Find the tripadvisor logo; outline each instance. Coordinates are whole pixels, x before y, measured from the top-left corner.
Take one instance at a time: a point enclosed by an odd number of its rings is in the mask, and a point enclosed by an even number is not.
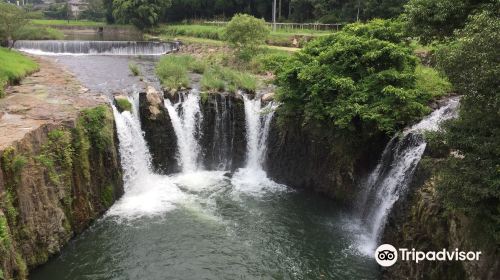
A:
[[[393,246],[389,244],[383,244],[378,247],[375,252],[375,258],[378,264],[382,266],[387,267],[391,266],[395,264],[398,258],[398,254],[396,248]]]
[[[414,249],[410,250],[405,248],[399,248],[398,250],[393,246],[389,244],[382,244],[376,250],[374,256],[377,263],[382,266],[387,267],[394,265],[398,260],[398,256],[401,261],[411,261],[417,263],[425,260],[430,261],[478,261],[482,252],[478,251],[459,251],[458,248],[452,251],[448,251],[446,248],[439,251],[429,251],[425,252],[421,251],[417,251]]]

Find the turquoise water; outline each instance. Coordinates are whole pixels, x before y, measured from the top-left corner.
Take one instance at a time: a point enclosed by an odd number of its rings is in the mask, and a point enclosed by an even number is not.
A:
[[[164,213],[137,217],[126,211],[117,211],[115,216],[112,208],[108,215],[95,223],[92,227],[67,245],[61,254],[32,273],[31,279],[242,279],[378,279],[378,267],[373,259],[360,255],[353,247],[356,233],[347,216],[328,199],[308,192],[291,191],[278,186],[254,188],[252,192],[242,191],[232,184],[229,177],[218,172],[207,172],[193,175],[181,175],[182,179],[170,179],[182,191],[183,197],[172,202],[173,207],[165,207]]]

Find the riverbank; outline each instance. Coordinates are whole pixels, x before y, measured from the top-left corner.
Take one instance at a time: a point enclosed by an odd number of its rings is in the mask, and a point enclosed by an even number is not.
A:
[[[50,256],[56,254],[75,234],[84,230],[89,224],[103,213],[124,192],[113,117],[106,98],[85,88],[69,73],[50,60],[36,57],[30,58],[39,65],[40,70],[20,81],[19,85],[8,87],[4,98],[0,99],[0,273],[6,279],[26,279],[30,269],[46,262]]]
[[[5,48],[0,48],[0,61],[3,61],[0,65],[0,98],[4,97],[4,89],[9,85],[14,84],[18,82],[24,77],[38,70],[39,66],[36,62],[14,50],[10,50]]]

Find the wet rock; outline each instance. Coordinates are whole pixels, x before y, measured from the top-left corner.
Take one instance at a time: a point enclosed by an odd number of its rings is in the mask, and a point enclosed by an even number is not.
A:
[[[205,93],[201,99],[201,110],[203,115],[202,130],[200,144],[202,151],[203,164],[207,168],[213,170],[228,170],[232,171],[244,166],[245,162],[246,146],[246,129],[244,105],[243,100],[235,94],[216,93],[212,94]]]
[[[163,94],[157,91],[152,87],[149,86],[146,92],[140,93],[139,98],[139,111],[142,128],[145,134],[145,139],[148,144],[152,159],[152,165],[156,172],[163,174],[169,174],[180,171],[180,167],[177,162],[176,158],[177,150],[177,140],[174,129],[167,111],[164,105],[164,101]]]
[[[349,205],[355,196],[357,183],[356,179],[361,178],[371,170],[378,160],[378,156],[387,142],[385,138],[376,139],[362,151],[355,153],[349,152],[348,148],[342,148],[341,143],[335,143],[330,140],[327,131],[317,128],[305,127],[301,125],[302,121],[290,119],[284,123],[277,120],[280,118],[278,110],[273,120],[268,140],[268,146],[265,166],[268,176],[277,182],[285,184],[291,187],[308,189],[323,193],[335,199],[342,204]]]
[[[274,100],[275,93],[274,92],[270,92],[265,94],[261,97],[261,100],[264,102],[269,102]]]

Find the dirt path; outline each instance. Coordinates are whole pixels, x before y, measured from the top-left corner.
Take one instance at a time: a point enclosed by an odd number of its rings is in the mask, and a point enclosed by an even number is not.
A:
[[[26,78],[18,85],[9,87],[6,91],[6,97],[0,99],[0,150],[2,150],[13,142],[22,139],[25,134],[40,127],[42,125],[49,123],[59,123],[67,121],[74,121],[78,113],[82,109],[95,106],[107,102],[106,98],[98,94],[91,92],[80,84],[73,75],[54,62],[49,58],[32,57],[40,64],[40,71]]]

